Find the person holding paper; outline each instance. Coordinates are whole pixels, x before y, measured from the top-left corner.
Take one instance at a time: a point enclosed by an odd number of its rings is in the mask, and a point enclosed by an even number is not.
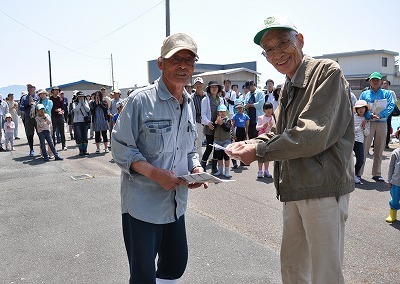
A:
[[[286,75],[285,84],[281,91],[276,112],[276,126],[274,132],[263,134],[254,139],[235,143],[228,146],[227,154],[248,164],[255,161],[274,161],[274,181],[278,197],[282,203],[283,229],[280,255],[282,283],[326,283],[344,284],[343,269],[345,224],[347,219],[350,194],[354,189],[354,168],[352,151],[354,142],[354,119],[348,83],[337,63],[328,59],[315,59],[302,53],[305,39],[289,19],[281,16],[265,18],[263,25],[254,38],[254,42],[262,48],[267,61],[279,72]]]
[[[383,153],[385,147],[387,130],[387,119],[394,109],[394,101],[390,91],[381,88],[382,84],[382,75],[378,72],[372,72],[368,79],[370,86],[368,90],[363,91],[360,95],[359,100],[364,100],[371,106],[371,113],[365,118],[370,119],[370,131],[369,135],[365,137],[364,148],[364,164],[360,171],[360,176],[363,174],[366,157],[371,146],[372,140],[374,140],[374,152],[373,157],[372,178],[376,181],[383,182],[386,180],[382,177],[381,170],[381,165]]]
[[[116,124],[112,132],[112,153],[114,161],[121,169],[121,198],[123,234],[130,267],[130,283],[164,283],[175,284],[185,271],[188,259],[188,251],[185,224],[185,213],[187,206],[188,188],[200,187],[202,183],[191,184],[178,177],[190,173],[199,173],[203,172],[195,146],[197,136],[195,107],[191,95],[183,88],[191,79],[197,59],[197,45],[191,37],[180,32],[169,36],[164,40],[157,63],[158,67],[161,71],[161,77],[149,86],[135,90],[135,93],[128,98]],[[157,269],[154,261],[158,254]],[[203,187],[208,187],[206,182]]]

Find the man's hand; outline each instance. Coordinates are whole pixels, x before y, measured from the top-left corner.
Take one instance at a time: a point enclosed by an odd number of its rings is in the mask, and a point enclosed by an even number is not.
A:
[[[372,118],[375,119],[380,119],[380,116],[374,113],[372,113]]]
[[[208,183],[206,182],[204,183],[192,183],[188,185],[189,190],[190,189],[192,189],[196,188],[201,187],[202,184],[206,190],[208,187]],[[196,168],[192,170],[194,171],[191,173],[203,173],[204,171],[202,167],[196,167]]]
[[[211,130],[214,130],[214,126],[212,122],[210,122],[209,121],[208,126]]]
[[[153,178],[153,180],[157,181],[164,189],[169,190],[173,190],[177,187],[181,185],[185,185],[188,186],[189,184],[185,181],[181,179],[178,178],[175,173],[169,170],[167,170],[158,168],[153,172],[153,176],[157,178]]]
[[[256,151],[255,146],[256,148],[256,144],[246,144],[246,141],[239,141],[241,142],[236,142],[231,144],[226,147],[227,149],[226,154],[232,158],[233,159],[239,160],[248,165],[252,162],[256,160],[257,160]]]

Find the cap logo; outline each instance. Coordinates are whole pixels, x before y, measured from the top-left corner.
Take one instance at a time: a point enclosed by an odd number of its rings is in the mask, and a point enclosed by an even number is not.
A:
[[[266,19],[265,18],[264,23],[267,27],[268,26],[274,23],[275,21],[275,17],[270,17]]]

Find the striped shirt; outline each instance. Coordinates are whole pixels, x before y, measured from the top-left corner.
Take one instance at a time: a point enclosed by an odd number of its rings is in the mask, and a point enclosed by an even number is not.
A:
[[[366,120],[364,116],[360,116],[357,114],[355,114],[354,117],[355,135],[355,141],[359,142],[364,143],[365,136],[368,136],[370,132],[370,123],[367,119],[365,126],[365,130],[361,127],[361,123],[365,120]]]

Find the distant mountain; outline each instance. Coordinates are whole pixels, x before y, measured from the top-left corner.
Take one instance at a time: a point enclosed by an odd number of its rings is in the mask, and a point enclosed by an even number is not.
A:
[[[9,93],[13,93],[14,95],[14,100],[19,100],[21,96],[22,91],[27,91],[26,86],[24,85],[13,85],[6,87],[2,87],[0,88],[0,92],[3,96],[3,99],[5,99]]]

